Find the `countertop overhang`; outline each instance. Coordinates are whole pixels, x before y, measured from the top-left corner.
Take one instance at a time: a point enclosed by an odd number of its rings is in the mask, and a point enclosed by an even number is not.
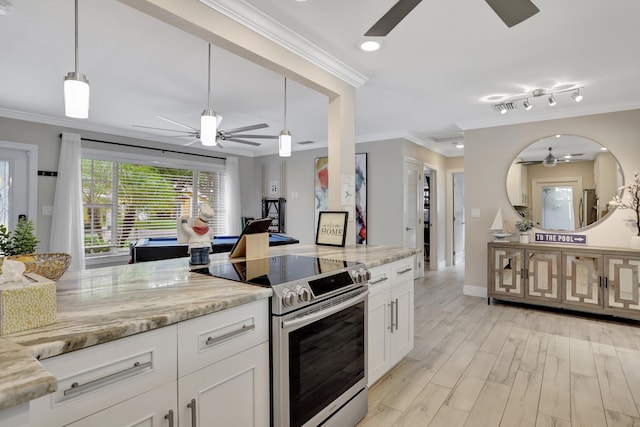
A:
[[[190,271],[188,258],[173,259],[100,268],[65,274],[56,284],[56,323],[47,326],[0,337],[0,410],[24,403],[55,391],[58,381],[37,361],[47,358],[173,324],[271,296],[271,289],[217,278]],[[270,248],[269,256],[288,254],[329,258],[338,260],[363,262],[369,268],[411,256],[419,251],[413,249],[379,246],[352,245],[345,248],[298,244]],[[211,263],[228,263],[227,253],[211,255]]]

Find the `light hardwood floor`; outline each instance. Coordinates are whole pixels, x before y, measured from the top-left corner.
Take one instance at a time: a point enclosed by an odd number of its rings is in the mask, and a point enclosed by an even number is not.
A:
[[[463,265],[438,272],[427,271],[424,278],[415,282],[415,346],[413,351],[369,390],[369,413],[357,427],[382,426],[500,426],[509,427],[532,426],[616,426],[640,426],[640,325],[498,303],[487,304],[486,298],[463,296]]]

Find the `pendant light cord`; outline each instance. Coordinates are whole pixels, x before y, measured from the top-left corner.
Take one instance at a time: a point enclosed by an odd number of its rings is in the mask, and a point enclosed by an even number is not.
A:
[[[77,76],[79,73],[79,50],[78,37],[79,33],[78,26],[78,0],[75,0],[75,71]]]
[[[207,106],[207,110],[210,111],[211,109],[211,45],[209,42],[208,47],[208,97],[207,102],[208,102]]]
[[[283,129],[286,130],[287,130],[287,124],[286,126],[287,120],[287,79],[285,76],[284,81],[284,125]]]

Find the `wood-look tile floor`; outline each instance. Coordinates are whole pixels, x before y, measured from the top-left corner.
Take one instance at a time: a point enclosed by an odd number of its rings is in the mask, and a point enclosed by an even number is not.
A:
[[[368,414],[357,427],[382,426],[500,426],[509,427],[532,426],[582,426],[595,427],[640,426],[640,324],[609,320],[494,302],[487,306],[487,299],[462,295],[464,276],[463,265],[437,272],[427,271],[424,278],[415,282],[415,345],[413,351],[370,389]]]

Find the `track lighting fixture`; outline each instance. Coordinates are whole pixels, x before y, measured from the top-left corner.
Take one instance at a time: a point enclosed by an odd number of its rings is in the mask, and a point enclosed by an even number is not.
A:
[[[90,93],[89,82],[84,74],[79,73],[78,35],[78,0],[75,0],[75,71],[67,74],[64,79],[64,93],[65,115],[72,118],[88,118]]]
[[[286,128],[286,110],[287,88],[287,80],[285,76],[284,81],[284,116],[283,129],[279,135],[279,157],[291,157],[291,142],[292,140],[290,132]]]
[[[503,97],[504,101],[502,103],[493,105],[494,109],[502,114],[506,114],[510,110],[516,109],[516,102],[522,101],[523,108],[527,111],[531,110],[533,107],[531,100],[540,97],[546,96],[549,107],[557,105],[556,95],[567,92],[572,92],[571,97],[576,102],[580,102],[583,98],[582,91],[583,87],[574,87],[569,89],[556,90],[550,89],[534,89],[533,91],[522,96],[515,95]]]

